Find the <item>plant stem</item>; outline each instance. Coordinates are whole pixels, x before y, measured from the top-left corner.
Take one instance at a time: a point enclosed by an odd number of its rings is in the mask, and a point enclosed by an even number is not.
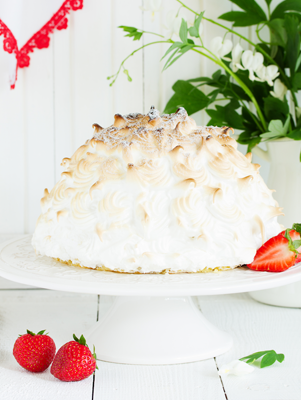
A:
[[[121,70],[121,69],[126,61],[137,52],[146,47],[154,44],[165,43],[173,43],[173,41],[169,40],[165,40],[167,41],[157,41],[146,44],[142,46],[135,50],[131,53],[122,61],[116,74],[111,77],[114,77],[113,81],[110,84],[111,87],[115,82]]]
[[[258,104],[255,97],[254,96],[251,91],[239,77],[219,59],[215,58],[212,57],[194,48],[192,48],[192,50],[206,57],[215,63],[220,66],[232,76],[234,80],[238,81],[237,82],[240,86],[250,98],[253,103],[255,107],[262,124],[262,127],[260,127],[261,131],[265,132],[267,131],[267,127],[266,122]]]
[[[148,31],[144,31],[142,30],[143,33],[146,33],[158,36],[164,38],[166,37],[162,35],[154,32]]]

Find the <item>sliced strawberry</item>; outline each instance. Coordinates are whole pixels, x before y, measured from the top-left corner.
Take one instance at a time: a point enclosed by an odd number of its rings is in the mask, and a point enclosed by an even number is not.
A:
[[[292,240],[300,240],[300,233],[293,229],[289,231],[289,234]],[[301,245],[298,249],[297,247],[298,254],[299,253],[295,260],[295,264],[301,262]],[[278,235],[285,237],[285,232],[287,231],[283,231]]]
[[[300,233],[299,233],[295,230],[291,229],[289,232],[290,236],[292,240],[299,240],[300,238]],[[278,234],[280,235],[284,237],[285,237],[285,234],[286,230],[285,230],[280,233]]]
[[[290,241],[280,234],[270,239],[263,245],[258,249],[253,262],[247,265],[250,269],[262,271],[279,272],[283,271],[291,267],[295,264],[295,253],[289,249],[288,245]]]

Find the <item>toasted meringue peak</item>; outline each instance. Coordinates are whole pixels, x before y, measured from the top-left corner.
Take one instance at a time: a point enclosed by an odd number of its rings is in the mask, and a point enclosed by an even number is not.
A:
[[[134,113],[126,115],[114,114],[114,124],[107,128],[94,124],[94,136],[83,145],[69,158],[64,158],[61,164],[64,168],[59,181],[50,192],[46,188],[41,203],[42,213],[38,220],[33,239],[33,245],[37,253],[56,258],[68,263],[92,268],[122,272],[159,273],[163,271],[176,272],[193,272],[232,268],[252,261],[258,247],[266,240],[280,232],[281,228],[276,219],[282,212],[259,174],[259,164],[251,164],[251,154],[244,155],[237,151],[237,143],[230,135],[234,129],[226,127],[199,127],[182,107],[174,113],[161,115],[153,106],[147,114]]]

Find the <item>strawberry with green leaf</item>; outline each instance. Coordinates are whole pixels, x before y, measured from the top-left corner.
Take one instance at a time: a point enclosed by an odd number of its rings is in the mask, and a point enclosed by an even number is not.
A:
[[[95,348],[93,348],[93,354],[91,353],[83,335],[81,335],[79,339],[74,335],[73,336],[74,340],[67,343],[60,348],[57,353],[51,367],[51,374],[62,381],[80,381],[92,375],[97,367],[96,360]]]
[[[287,229],[276,236],[270,239],[259,248],[252,263],[246,265],[251,269],[259,271],[281,272],[291,267],[301,260],[301,256],[298,251],[301,251],[301,245],[300,234],[295,228],[299,229],[300,224],[294,224],[293,229]]]
[[[22,367],[31,372],[42,372],[46,370],[54,359],[56,348],[55,344],[52,338],[45,334],[45,330],[41,331],[36,334],[28,330],[27,329],[27,334],[19,335],[19,338],[15,342],[13,350],[13,354],[16,360]]]

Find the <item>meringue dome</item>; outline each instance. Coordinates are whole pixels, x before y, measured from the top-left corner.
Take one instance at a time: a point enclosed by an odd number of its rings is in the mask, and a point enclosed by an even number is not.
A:
[[[63,159],[64,170],[59,181],[50,192],[46,189],[41,201],[42,213],[38,220],[32,242],[37,254],[45,255],[72,264],[95,269],[132,273],[193,272],[204,272],[220,269],[234,268],[240,265],[252,262],[257,249],[267,240],[281,231],[276,217],[282,212],[259,174],[259,164],[251,164],[251,154],[244,155],[237,151],[237,142],[229,136],[233,128],[198,127],[182,107],[175,114],[161,115],[153,106],[148,114],[115,115],[115,121],[113,125],[105,129],[96,124],[93,138],[89,140],[74,153],[72,157]]]

